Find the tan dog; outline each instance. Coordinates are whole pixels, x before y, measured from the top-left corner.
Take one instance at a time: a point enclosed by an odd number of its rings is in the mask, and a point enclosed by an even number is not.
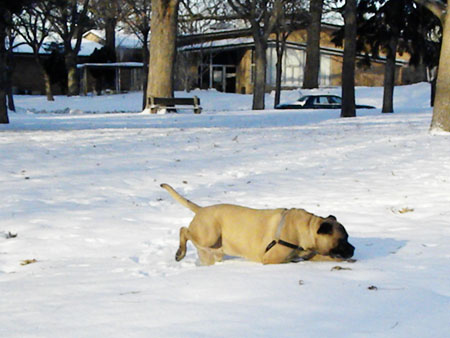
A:
[[[170,186],[162,183],[161,187],[167,190],[174,199],[194,212],[195,216],[188,227],[180,228],[180,245],[176,255],[177,262],[183,259],[186,253],[186,244],[189,239],[196,247],[202,264],[209,265],[222,260],[224,255],[237,256],[266,264],[275,264],[308,259],[313,260],[326,260],[341,261],[353,256],[354,248],[348,241],[348,235],[344,227],[332,216],[325,218],[319,217],[300,209],[255,209],[229,204],[223,204],[201,207],[180,195]]]

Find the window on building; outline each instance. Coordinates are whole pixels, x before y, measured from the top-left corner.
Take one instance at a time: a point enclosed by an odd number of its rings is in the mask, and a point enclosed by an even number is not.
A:
[[[327,55],[321,55],[320,62],[319,84],[321,86],[330,86],[331,84],[331,57]]]

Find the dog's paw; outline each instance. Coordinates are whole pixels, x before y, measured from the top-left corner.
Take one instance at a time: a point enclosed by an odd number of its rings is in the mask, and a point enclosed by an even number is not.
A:
[[[177,262],[182,260],[185,256],[185,252],[180,248],[179,248],[176,253],[175,258],[175,259]]]

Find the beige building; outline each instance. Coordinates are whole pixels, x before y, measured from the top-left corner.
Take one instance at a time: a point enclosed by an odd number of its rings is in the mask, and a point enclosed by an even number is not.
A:
[[[220,91],[243,93],[252,93],[253,89],[254,49],[253,40],[248,29],[186,36],[180,38],[178,65],[177,84],[178,89],[199,88],[214,88]],[[298,88],[302,86],[306,54],[306,30],[300,30],[294,32],[289,36],[282,64],[282,88]],[[322,27],[321,38],[320,86],[324,87],[341,85],[341,76],[343,56],[343,49],[335,46],[331,40],[333,32],[337,30],[338,26],[324,24]],[[383,86],[385,59],[382,57],[377,59],[372,59],[369,67],[356,67],[356,86]],[[409,55],[397,55],[397,65],[396,84],[405,84],[425,80],[425,74],[408,66]],[[277,60],[274,37],[269,41],[267,53],[267,90],[273,89],[275,85]]]

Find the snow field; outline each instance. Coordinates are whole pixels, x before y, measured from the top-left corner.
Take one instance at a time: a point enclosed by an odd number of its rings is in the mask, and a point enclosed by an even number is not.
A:
[[[135,94],[80,98],[57,98],[57,107],[39,97],[18,97],[19,114],[10,113],[11,125],[0,127],[0,193],[2,197],[0,236],[0,337],[329,337],[447,337],[449,332],[450,294],[449,272],[450,260],[450,168],[449,135],[429,135],[431,109],[427,108],[429,89],[426,84],[396,88],[396,114],[382,115],[378,109],[358,112],[358,118],[338,119],[338,111],[249,111],[251,96],[198,91],[205,112],[201,115],[185,114],[151,116],[138,113],[141,99]],[[303,263],[266,266],[231,257],[211,267],[200,267],[192,244],[183,262],[175,262],[179,228],[189,224],[193,214],[171,199],[159,183],[169,183],[185,196],[201,205],[227,202],[258,208],[299,207],[323,216],[334,215],[344,224],[355,247],[356,263]],[[357,102],[380,107],[382,88],[358,88]],[[299,92],[283,92],[283,100],[295,100]],[[79,111],[75,114],[62,113],[68,106]],[[24,261],[33,259],[37,262],[21,265]],[[135,112],[112,114],[107,111]]]

